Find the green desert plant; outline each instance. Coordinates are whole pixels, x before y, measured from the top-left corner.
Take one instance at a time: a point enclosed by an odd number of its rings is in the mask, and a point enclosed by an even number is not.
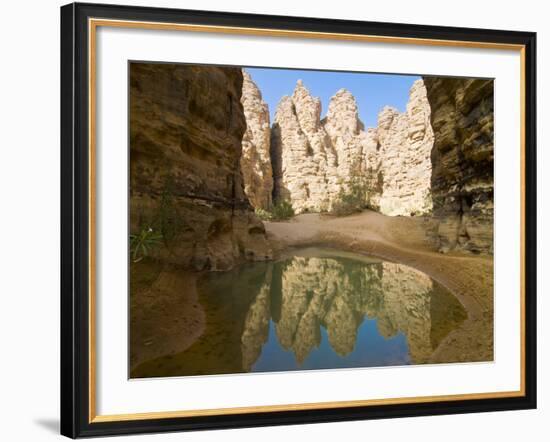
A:
[[[256,208],[255,211],[256,217],[257,215],[259,219],[263,221],[270,221],[272,218],[272,214],[268,211],[261,208]]]
[[[341,187],[336,200],[332,206],[331,214],[338,216],[345,216],[362,211],[366,207],[367,195],[365,186],[352,184],[346,189]]]
[[[162,233],[154,231],[152,227],[148,226],[149,227],[142,227],[137,234],[130,234],[130,251],[133,263],[141,261],[144,257],[149,256],[150,252],[162,242],[163,238]]]
[[[339,193],[336,200],[333,205],[331,213],[336,216],[345,216],[362,211],[366,207],[367,199],[367,187],[362,176],[353,176],[347,186],[341,185]]]
[[[291,219],[295,214],[294,210],[290,202],[285,200],[279,200],[273,205],[271,213],[271,218],[278,221]]]

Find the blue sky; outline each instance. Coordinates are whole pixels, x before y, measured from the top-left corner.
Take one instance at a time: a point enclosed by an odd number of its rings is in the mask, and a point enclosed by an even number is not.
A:
[[[322,105],[322,117],[325,116],[330,98],[341,88],[347,89],[356,97],[360,117],[366,127],[377,127],[377,115],[384,106],[388,105],[396,108],[401,112],[405,111],[410,87],[419,76],[340,72],[333,72],[298,70],[258,68],[246,68],[261,91],[264,100],[269,106],[271,122],[273,122],[276,108],[279,101],[284,95],[291,95],[298,79],[302,79],[303,83],[313,96],[320,97]]]

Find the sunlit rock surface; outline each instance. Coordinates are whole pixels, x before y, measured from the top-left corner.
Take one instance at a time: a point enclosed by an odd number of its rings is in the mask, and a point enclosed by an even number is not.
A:
[[[422,80],[417,80],[412,86],[405,113],[400,113],[394,108],[386,107],[379,113],[377,131],[372,131],[368,134],[375,140],[377,153],[373,155],[371,147],[374,143],[369,143],[371,150],[367,155],[377,161],[377,166],[370,166],[378,172],[374,178],[379,182],[379,189],[373,188],[372,194],[374,199],[372,206],[377,208],[383,214],[393,216],[400,215],[404,216],[429,214],[432,210],[431,185],[432,166],[431,161],[431,152],[433,145],[433,133],[430,122],[430,108],[426,95],[426,91]]]
[[[271,145],[275,179],[274,195],[276,199],[284,199],[290,201],[297,213],[311,211],[323,211],[330,210],[341,189],[347,185],[352,174],[362,174],[362,144],[366,141],[363,126],[358,117],[357,105],[352,94],[344,89],[339,90],[331,99],[326,117],[321,121],[321,103],[319,99],[312,96],[302,82],[298,81],[292,96],[284,96],[278,105],[272,132]]]
[[[406,112],[402,114],[391,108],[384,108],[379,116],[378,128],[365,129],[359,118],[356,100],[348,90],[341,89],[330,100],[326,116],[320,121],[321,109],[320,99],[312,97],[302,82],[298,82],[292,96],[283,97],[278,105],[271,138],[272,161],[275,179],[274,196],[291,202],[296,212],[331,210],[335,202],[353,185],[360,184],[366,191],[365,204],[387,215],[417,215],[429,213],[432,208],[430,189],[431,171],[430,155],[433,143],[433,135],[430,123],[430,110],[422,80],[417,80],[412,86]]]
[[[242,140],[242,154],[240,162],[245,186],[245,192],[253,207],[269,210],[272,202],[273,180],[270,153],[270,136],[271,132],[268,106],[263,100],[260,91],[248,73],[243,69],[243,84],[241,102],[243,106],[247,127]]]

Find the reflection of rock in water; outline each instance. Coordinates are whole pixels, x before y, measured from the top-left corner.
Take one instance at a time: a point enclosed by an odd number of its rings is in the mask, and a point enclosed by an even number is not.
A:
[[[285,268],[282,275],[282,293],[281,318],[276,327],[278,337],[281,344],[285,349],[293,349],[297,360],[300,364],[314,347],[319,346],[321,335],[319,326],[323,325],[327,330],[331,346],[338,354],[343,355],[347,354],[353,350],[357,329],[362,317],[357,311],[350,297],[357,297],[351,281],[356,279],[353,274],[348,274],[343,264],[331,259],[319,258],[295,257]]]
[[[243,333],[241,338],[242,358],[242,362],[244,371],[250,371],[253,364],[260,355],[262,347],[267,340],[269,328],[270,308],[270,292],[271,266],[267,270],[266,281],[262,286],[256,298],[253,302],[246,316]]]
[[[399,264],[387,263],[368,264],[346,259],[295,257],[288,261],[274,265],[281,267],[280,278],[271,278],[273,284],[280,284],[280,299],[268,301],[269,289],[265,284],[248,312],[242,339],[243,368],[248,371],[260,354],[262,346],[267,340],[271,310],[277,310],[277,315],[273,319],[278,340],[282,347],[293,352],[298,363],[302,363],[313,349],[319,346],[321,339],[321,326],[326,329],[331,347],[339,356],[346,356],[354,350],[358,329],[365,317],[376,318],[380,334],[388,339],[402,332],[407,338],[411,359],[415,363],[426,363],[441,340],[465,318],[465,313],[456,299],[438,286],[426,275],[414,269]],[[434,310],[431,304],[435,302],[439,307]]]
[[[425,363],[433,351],[430,339],[431,320],[430,315],[430,305],[433,287],[432,280],[426,275],[414,269],[391,263],[383,263],[383,275],[381,279],[381,287],[383,299],[383,307],[369,315],[378,317],[378,325],[380,333],[387,338],[391,337],[400,332],[404,333],[407,338],[411,359],[416,363]]]
[[[300,368],[333,368],[333,360],[342,366],[364,366],[361,357],[371,356],[382,365],[406,361],[414,363],[431,362],[434,352],[447,335],[464,321],[466,313],[455,297],[421,272],[399,264],[323,254],[314,256],[295,256],[280,262],[246,265],[229,272],[207,274],[198,284],[199,300],[204,310],[205,330],[190,346],[180,353],[165,353],[132,369],[132,377],[172,376],[233,373],[253,371],[288,370]],[[376,321],[376,327],[368,328],[365,335],[360,328],[366,318]],[[402,347],[393,347],[391,343],[404,337],[406,341]],[[451,351],[443,363],[457,361]],[[391,352],[392,359],[384,359],[384,351]],[[321,353],[307,359],[317,347]],[[329,342],[322,342],[324,334]]]

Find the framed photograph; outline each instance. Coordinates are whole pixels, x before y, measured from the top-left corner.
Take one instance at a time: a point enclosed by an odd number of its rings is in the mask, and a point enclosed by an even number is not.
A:
[[[536,408],[536,248],[535,33],[89,4],[72,4],[61,7],[61,433],[73,437],[289,424]]]

